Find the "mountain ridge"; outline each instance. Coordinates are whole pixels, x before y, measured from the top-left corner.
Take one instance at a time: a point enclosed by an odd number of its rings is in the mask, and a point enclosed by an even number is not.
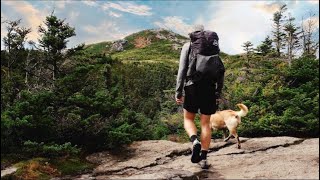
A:
[[[102,53],[107,55],[111,55],[112,58],[116,58],[120,60],[128,61],[133,62],[139,61],[150,62],[162,62],[177,63],[179,59],[181,49],[184,43],[189,42],[189,38],[169,30],[161,28],[156,29],[148,29],[139,31],[131,34],[127,36],[122,39],[111,41],[105,41],[87,45],[85,46],[85,50],[90,53]],[[220,52],[220,56],[223,57],[230,56],[224,52]]]
[[[143,42],[144,40],[147,46],[149,41],[152,43],[156,43],[157,40],[167,40],[171,42],[172,43],[176,43],[180,45],[188,41],[188,38],[181,35],[170,30],[167,30],[162,28],[159,28],[155,29],[147,29],[136,32],[126,36],[126,37],[120,39],[107,41],[103,41],[86,45],[85,48],[88,49],[102,48],[98,46],[104,45],[106,49],[101,49],[109,53],[113,52],[112,51],[109,46],[120,41],[125,41],[129,44],[124,45],[127,46],[122,50],[126,50],[131,49],[136,47],[139,48],[143,48]]]

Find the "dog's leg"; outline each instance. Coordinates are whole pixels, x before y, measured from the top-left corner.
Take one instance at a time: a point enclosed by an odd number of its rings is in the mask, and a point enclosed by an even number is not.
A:
[[[232,134],[229,134],[229,136],[223,140],[226,142],[232,137]]]
[[[237,134],[236,130],[231,130],[230,132],[237,140],[237,145],[238,149],[241,149],[241,146],[238,134]]]
[[[225,129],[223,129],[223,139],[226,139],[227,137],[227,130]]]
[[[238,147],[238,149],[241,149],[241,144],[240,143],[239,136],[237,134]]]

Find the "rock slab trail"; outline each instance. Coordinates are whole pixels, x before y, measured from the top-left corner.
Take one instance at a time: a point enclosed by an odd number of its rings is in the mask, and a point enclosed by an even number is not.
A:
[[[182,144],[164,140],[144,141],[134,142],[124,150],[117,154],[113,154],[109,152],[102,152],[93,154],[87,157],[87,160],[99,164],[92,173],[70,178],[71,179],[94,179],[98,180],[117,179],[182,179],[187,180],[210,179],[319,179],[319,138],[307,139],[303,139],[291,137],[265,137],[261,138],[239,138],[242,142],[242,149],[237,149],[234,138],[227,143],[220,140],[212,140],[208,156],[208,160],[211,166],[208,170],[202,170],[198,164],[194,164],[190,162],[191,152],[191,143]]]

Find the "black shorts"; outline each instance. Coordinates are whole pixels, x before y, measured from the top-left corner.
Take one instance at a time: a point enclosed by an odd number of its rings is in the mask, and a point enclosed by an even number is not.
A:
[[[200,113],[206,115],[210,115],[215,113],[217,108],[216,103],[215,91],[215,87],[213,83],[209,83],[204,81],[200,81],[196,83],[188,86],[184,86],[185,93],[185,97],[184,101],[183,108],[189,112],[195,113],[199,113],[198,112],[200,108]]]

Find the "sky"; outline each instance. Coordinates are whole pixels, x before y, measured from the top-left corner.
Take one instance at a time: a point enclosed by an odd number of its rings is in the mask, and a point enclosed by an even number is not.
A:
[[[203,24],[205,29],[217,32],[219,36],[220,49],[229,54],[234,54],[243,53],[242,44],[247,41],[251,41],[255,46],[260,44],[264,40],[267,35],[271,36],[273,13],[277,11],[281,5],[287,4],[289,13],[296,18],[296,23],[300,25],[303,19],[311,18],[316,24],[316,31],[319,32],[319,0],[297,0],[285,1],[279,0],[257,1],[243,1],[239,0],[235,1],[228,0],[222,1],[196,1],[170,0],[120,1],[98,1],[92,0],[84,1],[80,0],[76,1],[67,0],[51,1],[40,1],[32,0],[28,1],[18,0],[1,0],[1,21],[22,19],[22,26],[31,28],[32,32],[28,35],[28,40],[36,41],[39,37],[37,30],[38,27],[53,10],[57,17],[66,21],[70,26],[75,27],[76,36],[69,39],[68,47],[73,47],[81,43],[89,44],[106,41],[121,39],[133,33],[147,29],[162,28],[169,29],[186,37],[194,24]],[[6,33],[5,26],[1,25],[1,40]],[[309,12],[315,13],[315,17],[309,17]],[[1,49],[3,49],[3,42],[1,42]]]

